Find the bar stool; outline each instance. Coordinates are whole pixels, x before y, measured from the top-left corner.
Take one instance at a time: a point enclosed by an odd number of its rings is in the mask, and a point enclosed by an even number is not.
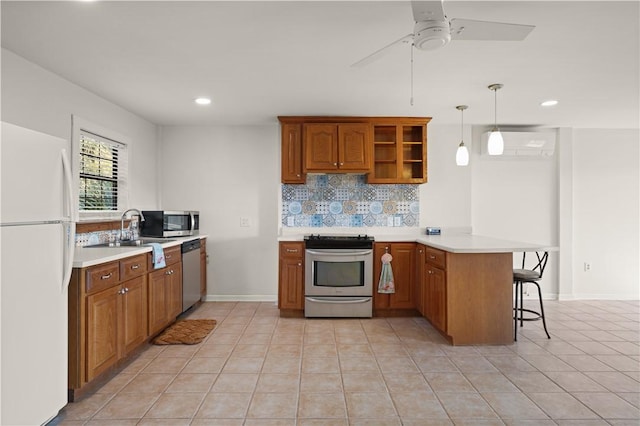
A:
[[[531,269],[525,269],[526,253],[523,253],[522,268],[513,270],[513,276],[515,287],[514,329],[514,340],[517,341],[517,337],[518,319],[520,322],[520,327],[522,327],[524,321],[534,321],[542,319],[544,330],[548,338],[551,339],[547,329],[545,318],[541,290],[538,281],[542,278],[548,259],[548,252],[535,252],[537,260],[536,265]],[[523,308],[523,283],[533,283],[537,288],[540,306],[540,312]],[[524,316],[524,312],[534,315],[526,318]]]

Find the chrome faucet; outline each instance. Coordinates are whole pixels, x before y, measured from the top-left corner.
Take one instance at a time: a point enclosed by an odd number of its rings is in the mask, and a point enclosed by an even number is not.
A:
[[[124,222],[125,218],[128,213],[133,212],[137,213],[140,217],[140,222],[144,222],[145,220],[144,216],[140,210],[133,208],[127,210],[122,214],[121,219],[120,240],[123,241],[124,229]]]

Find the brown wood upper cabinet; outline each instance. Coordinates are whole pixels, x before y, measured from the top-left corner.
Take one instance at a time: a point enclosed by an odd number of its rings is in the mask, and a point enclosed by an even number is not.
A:
[[[281,160],[281,181],[284,183],[305,183],[306,176],[303,170],[303,166],[302,125],[298,123],[282,123]]]
[[[371,172],[368,176],[368,183],[409,183],[418,184],[427,182],[427,124],[431,118],[399,118],[395,119],[386,118],[374,120],[372,128],[373,136],[373,164]]]
[[[329,123],[303,124],[304,158],[304,170],[314,172],[334,172],[339,171],[368,173],[371,167],[370,140],[369,132],[371,127],[366,123],[341,124]]]

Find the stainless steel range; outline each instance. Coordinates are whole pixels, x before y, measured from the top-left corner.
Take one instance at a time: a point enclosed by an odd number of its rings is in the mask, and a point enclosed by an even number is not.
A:
[[[374,238],[366,235],[350,236],[331,236],[311,235],[305,237],[305,317],[372,317],[373,277],[373,244]]]

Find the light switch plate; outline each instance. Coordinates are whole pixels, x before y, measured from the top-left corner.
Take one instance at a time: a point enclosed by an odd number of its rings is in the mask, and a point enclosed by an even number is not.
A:
[[[240,220],[240,227],[250,227],[250,219],[247,217],[241,217]]]

